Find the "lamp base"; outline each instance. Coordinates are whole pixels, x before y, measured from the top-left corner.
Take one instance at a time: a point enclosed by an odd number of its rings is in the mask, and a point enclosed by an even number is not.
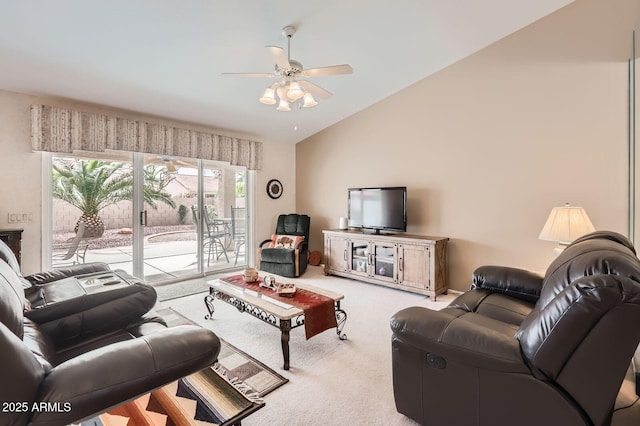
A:
[[[557,246],[554,249],[554,253],[556,256],[556,257],[560,255],[568,246],[570,244],[566,243],[561,243],[559,242]]]

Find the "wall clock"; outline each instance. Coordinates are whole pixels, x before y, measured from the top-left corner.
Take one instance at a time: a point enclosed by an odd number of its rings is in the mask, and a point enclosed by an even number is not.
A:
[[[269,197],[273,199],[277,199],[281,196],[283,191],[283,187],[280,181],[276,179],[271,179],[267,184],[266,190]]]

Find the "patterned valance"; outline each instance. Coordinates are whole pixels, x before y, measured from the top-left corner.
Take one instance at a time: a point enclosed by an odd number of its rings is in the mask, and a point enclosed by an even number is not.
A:
[[[232,165],[243,166],[250,170],[260,170],[262,166],[262,143],[254,141],[141,121],[34,104],[31,108],[32,122],[32,148],[36,151],[58,152],[71,153],[76,150],[99,152],[107,150],[117,150],[202,159],[228,162]]]

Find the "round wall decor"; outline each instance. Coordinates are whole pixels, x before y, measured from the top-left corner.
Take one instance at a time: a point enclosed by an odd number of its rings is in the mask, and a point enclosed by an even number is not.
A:
[[[267,193],[272,199],[276,199],[281,196],[283,191],[283,187],[280,181],[276,179],[271,179],[267,184],[266,191],[267,189]]]

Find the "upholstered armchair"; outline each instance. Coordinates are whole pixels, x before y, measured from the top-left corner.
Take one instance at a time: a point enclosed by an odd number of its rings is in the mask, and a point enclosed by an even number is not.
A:
[[[308,264],[308,245],[310,225],[310,218],[308,215],[294,214],[286,214],[278,217],[275,233],[271,238],[263,241],[259,244],[258,255],[259,269],[263,271],[291,278],[298,277],[304,273]]]
[[[610,425],[615,400],[640,340],[640,264],[633,246],[623,235],[601,231],[584,236],[572,243],[551,263],[544,277],[522,269],[486,265],[474,271],[472,287],[440,311],[411,306],[398,312],[391,318],[393,386],[397,410],[422,424],[481,425]]]
[[[168,328],[162,318],[150,311],[157,301],[154,288],[120,271],[111,271],[106,264],[98,263],[81,264],[23,277],[13,254],[5,244],[0,242],[0,349],[3,358],[0,364],[0,401],[8,405],[0,413],[0,425],[67,425],[93,416],[213,364],[220,350],[220,341],[214,333],[202,327],[190,325]]]

